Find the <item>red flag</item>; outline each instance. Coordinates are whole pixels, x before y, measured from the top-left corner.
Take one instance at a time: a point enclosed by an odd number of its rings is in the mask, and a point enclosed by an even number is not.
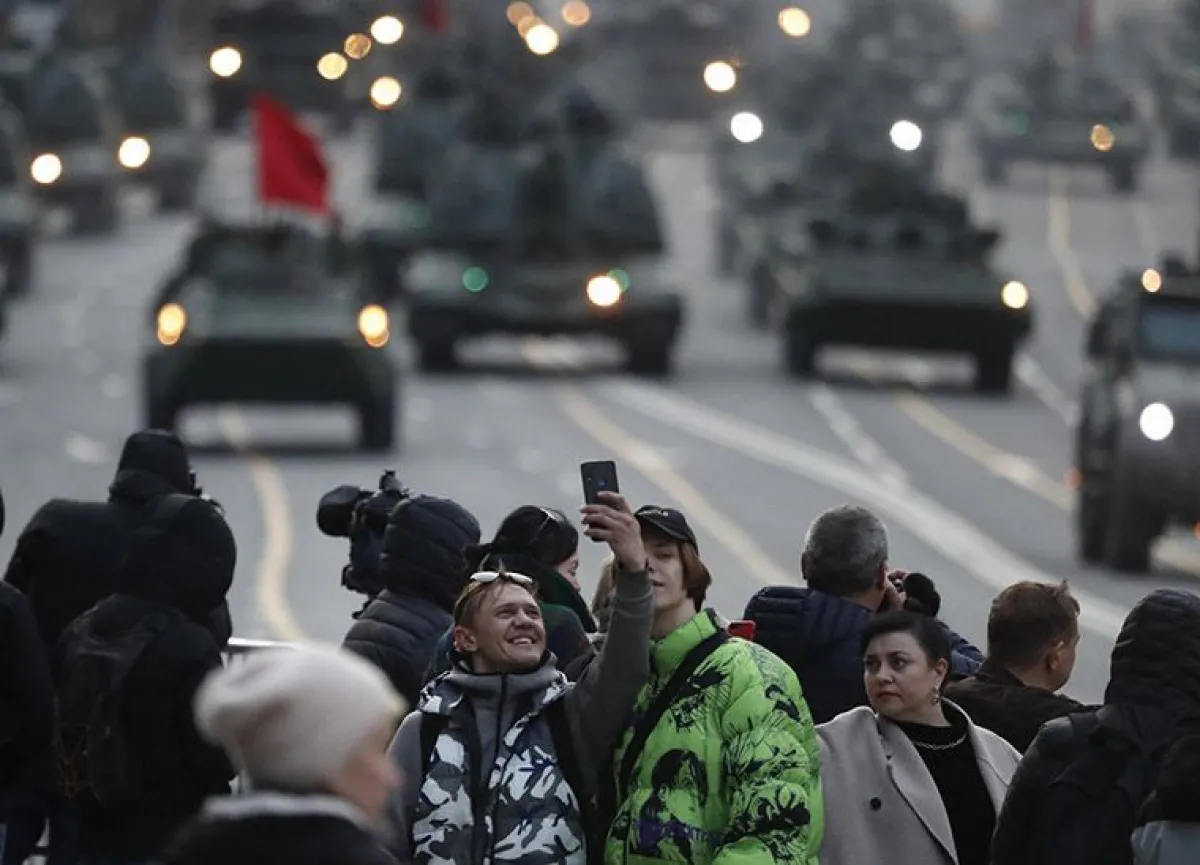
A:
[[[449,12],[447,0],[420,0],[420,19],[424,27],[432,32],[443,33],[449,28]]]
[[[260,201],[264,204],[284,204],[324,214],[328,211],[329,170],[319,142],[309,131],[305,129],[287,108],[269,96],[255,93],[252,102],[258,157],[258,184]]]

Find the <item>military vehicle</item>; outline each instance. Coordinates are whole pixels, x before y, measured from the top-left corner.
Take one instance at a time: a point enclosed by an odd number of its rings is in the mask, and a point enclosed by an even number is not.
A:
[[[975,359],[977,391],[997,395],[1010,390],[1013,353],[1032,328],[1031,296],[1025,285],[1000,274],[989,259],[1001,239],[1000,232],[973,225],[963,200],[923,188],[922,181],[884,166],[877,171],[860,175],[857,191],[829,207],[827,216],[811,218],[808,226],[809,248],[780,258],[774,264],[772,279],[785,298],[782,320],[785,368],[794,375],[806,378],[815,374],[819,351],[827,346],[846,345],[965,354]]]
[[[988,183],[1003,183],[1010,165],[1017,162],[1039,162],[1093,165],[1107,173],[1115,190],[1127,192],[1137,189],[1140,168],[1149,155],[1152,142],[1151,132],[1132,95],[1106,74],[1087,67],[1063,68],[1053,60],[1043,60],[1030,69],[1021,82],[999,77],[986,83],[971,128]]]
[[[44,203],[65,206],[72,213],[74,230],[81,233],[102,234],[114,231],[119,223],[119,198],[124,179],[117,157],[122,138],[120,120],[102,80],[83,66],[51,54],[42,57],[31,71],[20,101],[32,155],[29,169],[35,196]]]
[[[21,296],[28,293],[32,286],[34,251],[40,235],[41,222],[39,209],[31,191],[31,183],[28,175],[29,147],[19,120],[13,112],[0,107],[0,266],[4,267],[0,279],[0,304],[6,298]]]
[[[362,245],[367,267],[371,297],[387,302],[403,291],[399,276],[409,253],[414,231],[424,229],[428,222],[427,187],[449,147],[461,133],[466,111],[462,87],[449,72],[438,65],[423,72],[416,82],[412,98],[383,114],[376,129],[374,183],[376,196],[368,212],[362,232]]]
[[[409,327],[423,370],[449,370],[459,365],[458,346],[466,339],[487,334],[595,334],[609,337],[626,347],[628,368],[641,374],[668,374],[682,318],[682,300],[661,269],[664,245],[655,205],[640,167],[611,151],[585,171],[577,171],[568,148],[542,143],[523,159],[504,149],[468,149],[447,159],[446,175],[454,179],[441,186],[431,200],[431,225],[423,249],[412,257],[404,279],[409,289]]]
[[[1078,478],[1076,538],[1079,557],[1083,562],[1104,564],[1119,571],[1142,572],[1149,568],[1151,544],[1173,523],[1193,527],[1200,519],[1200,272],[1175,258],[1167,258],[1155,268],[1121,274],[1113,293],[1103,301],[1088,327],[1085,348],[1087,361],[1075,441]]]
[[[210,224],[193,240],[181,268],[166,281],[152,305],[153,337],[142,358],[144,425],[173,430],[179,415],[188,406],[232,402],[276,404],[347,404],[358,411],[361,448],[387,451],[395,443],[398,376],[396,363],[387,350],[391,335],[389,315],[381,306],[362,303],[358,272],[349,244],[337,235],[288,226]]]
[[[165,211],[189,210],[195,204],[197,184],[206,164],[208,142],[206,137],[198,127],[184,88],[170,63],[161,61],[151,54],[137,57],[128,57],[110,71],[114,95],[121,118],[124,135],[118,150],[118,161],[132,179],[150,186],[158,193],[160,208]]]
[[[359,23],[335,4],[319,0],[234,0],[216,14],[211,25],[212,49],[209,58],[210,77],[208,90],[212,107],[212,125],[221,132],[232,132],[249,103],[251,94],[258,91],[269,93],[296,111],[322,111],[331,117],[334,130],[348,131],[360,107],[365,103],[370,86],[371,69],[361,63],[350,62],[342,53],[347,36],[359,30]]]

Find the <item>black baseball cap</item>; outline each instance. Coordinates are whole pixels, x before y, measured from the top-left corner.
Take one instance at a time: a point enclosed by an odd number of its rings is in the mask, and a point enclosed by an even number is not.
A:
[[[674,540],[688,543],[698,547],[698,543],[695,534],[682,513],[675,509],[650,505],[639,508],[634,515],[644,527],[649,527]]]

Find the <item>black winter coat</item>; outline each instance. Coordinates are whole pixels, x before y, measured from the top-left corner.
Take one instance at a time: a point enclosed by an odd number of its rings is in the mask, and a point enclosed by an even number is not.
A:
[[[243,796],[222,798],[211,801],[200,815],[181,832],[161,858],[162,865],[397,865],[396,861],[364,826],[362,815],[345,801],[332,797],[296,795],[256,792]]]
[[[140,523],[151,500],[180,490],[156,474],[137,470],[119,471],[111,486],[107,502],[87,502],[53,499],[37,511],[20,535],[3,579],[29,597],[45,645],[52,650],[69,623],[117,590],[131,534]],[[223,602],[201,617],[223,648],[233,632],[228,606]]]
[[[946,687],[945,696],[965,711],[975,724],[998,734],[1023,754],[1028,750],[1041,726],[1051,720],[1078,712],[1086,711],[1089,707],[1063,695],[1028,686],[1007,670],[993,665],[986,660],[977,672],[965,679],[951,683]]]
[[[783,659],[796,672],[815,724],[822,724],[848,710],[868,704],[863,677],[861,635],[872,613],[853,601],[804,587],[772,586],[758,591],[747,604],[743,618],[754,621],[756,628],[755,641]],[[943,624],[952,642],[951,675],[965,677],[974,672],[983,661],[982,652]]]
[[[1200,717],[1200,597],[1176,590],[1159,590],[1144,598],[1128,616],[1113,648],[1110,680],[1104,699],[1114,717],[1105,726],[1123,735],[1156,768],[1168,747]],[[1141,801],[1116,809],[1112,796],[1098,801],[1076,831],[1064,831],[1052,823],[1060,810],[1050,795],[1051,785],[1091,747],[1103,747],[1074,735],[1069,718],[1046,723],[1021,761],[998,819],[993,845],[992,865],[1131,865],[1133,859],[1130,838]],[[1156,779],[1146,778],[1148,797]],[[1087,718],[1097,714],[1095,709],[1076,717]]]
[[[55,695],[48,655],[40,639],[34,615],[26,598],[13,587],[0,583],[0,789],[13,788],[51,790],[54,782],[52,745],[55,720]]]
[[[418,596],[404,595],[386,589],[368,605],[348,632],[342,647],[374,663],[387,675],[396,691],[404,697],[410,707],[416,707],[426,670],[430,664],[438,641],[452,623],[452,614],[434,602]]]

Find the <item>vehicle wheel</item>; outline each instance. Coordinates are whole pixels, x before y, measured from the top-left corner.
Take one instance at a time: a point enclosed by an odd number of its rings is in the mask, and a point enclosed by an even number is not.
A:
[[[1007,167],[1001,160],[988,158],[984,162],[984,179],[990,185],[1000,185],[1005,183],[1007,175]]]
[[[388,452],[394,447],[396,426],[396,406],[393,398],[363,407],[360,411],[360,446],[362,450],[372,452]]]
[[[818,346],[805,328],[793,326],[786,329],[783,342],[785,370],[794,377],[807,378],[814,376],[816,369],[816,357]]]
[[[1110,178],[1113,189],[1119,192],[1127,193],[1135,191],[1138,185],[1136,165],[1115,165],[1110,171]]]
[[[74,213],[74,228],[77,233],[90,236],[111,234],[116,230],[119,218],[117,197],[114,191],[105,191],[94,199],[78,205]]]
[[[448,372],[456,370],[459,366],[456,345],[451,339],[444,341],[429,341],[417,343],[419,368],[425,372]]]
[[[1002,395],[1011,392],[1013,357],[1013,347],[996,348],[982,351],[976,357],[975,389],[982,394]]]
[[[632,338],[627,345],[627,370],[638,375],[660,377],[669,375],[672,367],[673,342],[643,336]]]
[[[1081,562],[1095,565],[1103,560],[1106,535],[1106,521],[1109,510],[1108,500],[1097,481],[1089,482],[1085,480],[1081,484],[1076,496],[1076,534],[1077,554]]]
[[[1158,533],[1155,517],[1143,506],[1127,493],[1122,493],[1120,485],[1114,485],[1109,506],[1103,559],[1105,565],[1115,571],[1131,573],[1147,573],[1150,569],[1150,548]]]
[[[194,206],[196,195],[196,185],[191,179],[170,181],[163,186],[159,194],[159,209],[163,212],[177,213],[191,210]]]
[[[147,402],[145,410],[145,429],[157,429],[169,431],[174,431],[177,423],[178,409],[165,402],[152,400]]]

